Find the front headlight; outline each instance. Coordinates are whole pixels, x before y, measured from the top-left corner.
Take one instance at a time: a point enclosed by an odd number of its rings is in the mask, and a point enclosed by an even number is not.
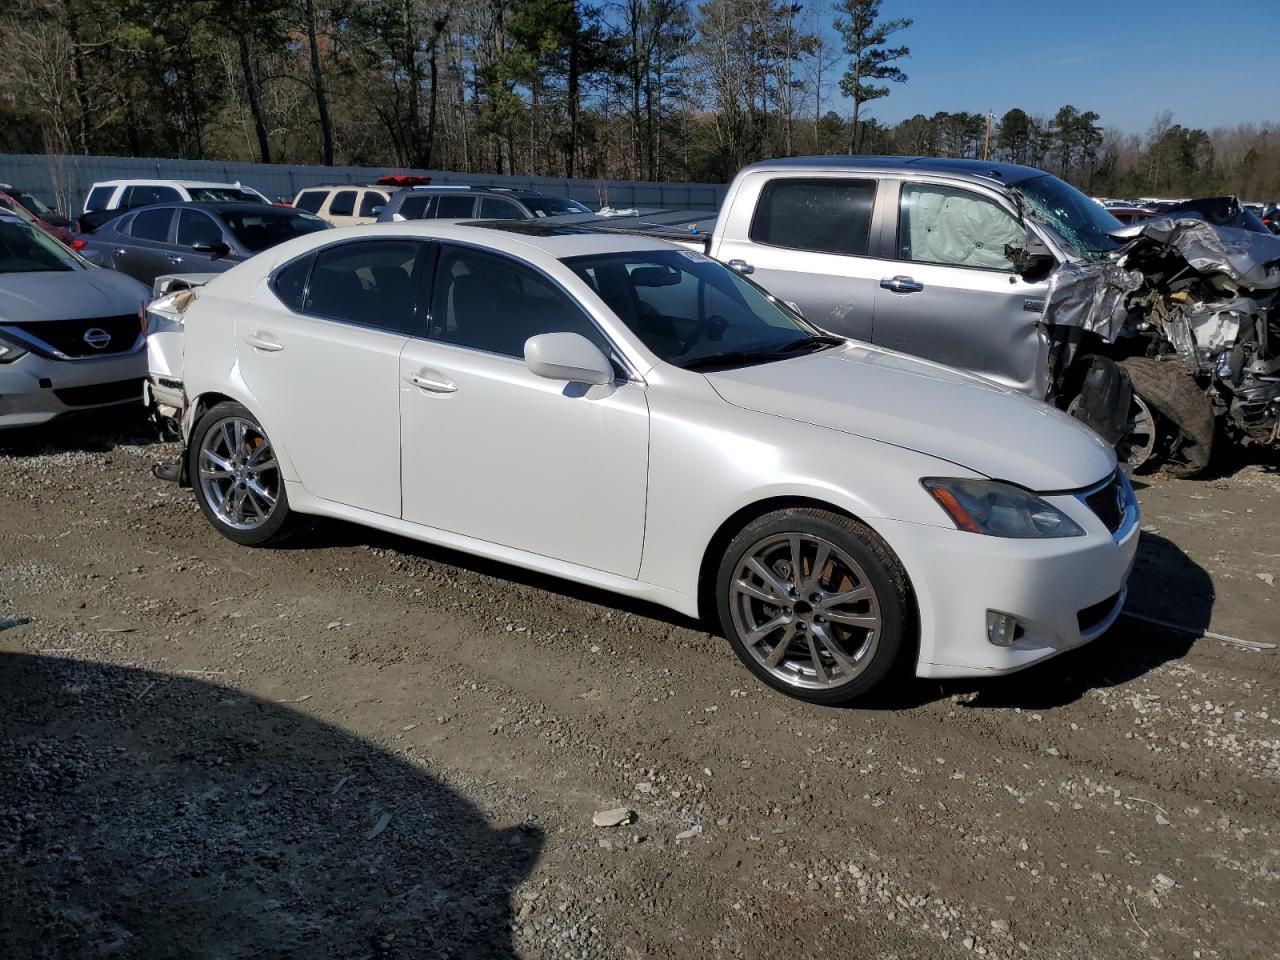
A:
[[[13,362],[25,355],[29,351],[22,347],[0,338],[0,364],[5,364]]]
[[[1058,509],[1034,494],[1013,485],[997,481],[941,478],[925,478],[920,481],[960,530],[1005,538],[1049,538],[1083,536],[1085,531]]]

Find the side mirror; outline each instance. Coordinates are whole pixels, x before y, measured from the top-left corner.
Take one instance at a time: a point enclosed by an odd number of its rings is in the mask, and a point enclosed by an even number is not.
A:
[[[205,242],[199,242],[191,245],[191,249],[197,252],[206,253],[210,253],[216,257],[225,256],[231,252],[229,246],[224,242],[219,241],[211,243]]]
[[[380,215],[383,211],[385,207],[381,205],[373,207],[370,211],[370,215],[376,217]]]
[[[615,377],[612,365],[599,348],[579,334],[568,332],[558,332],[533,336],[526,341],[524,349],[525,362],[532,373],[548,379],[599,385],[612,383]]]
[[[1057,259],[1034,231],[1028,226],[1023,246],[1005,245],[1004,255],[1012,262],[1015,272],[1024,279],[1031,280],[1040,279],[1049,273],[1057,264]]]

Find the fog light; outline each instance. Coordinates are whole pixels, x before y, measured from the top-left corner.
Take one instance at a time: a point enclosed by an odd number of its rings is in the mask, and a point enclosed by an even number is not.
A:
[[[1021,634],[1022,630],[1016,618],[1012,615],[994,610],[988,610],[986,614],[986,626],[988,639],[991,644],[1001,647],[1010,647]]]

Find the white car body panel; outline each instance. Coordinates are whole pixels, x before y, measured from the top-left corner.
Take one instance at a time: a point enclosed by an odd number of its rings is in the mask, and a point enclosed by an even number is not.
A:
[[[435,220],[341,230],[290,241],[224,273],[204,287],[186,316],[184,369],[187,433],[203,395],[228,396],[249,407],[270,435],[294,511],[340,518],[655,602],[696,617],[704,558],[717,533],[736,513],[768,501],[822,503],[864,521],[894,550],[911,579],[919,611],[918,675],[939,677],[1005,673],[1086,642],[1106,628],[1118,613],[1138,540],[1135,524],[1117,540],[1083,502],[1068,492],[1105,480],[1116,468],[1113,452],[1078,423],[1045,406],[963,373],[858,343],[788,360],[705,375],[661,362],[560,259],[586,253],[672,248],[662,241],[625,235],[540,238]],[[611,337],[631,379],[593,388],[534,377],[519,360],[295,315],[283,306],[265,282],[274,268],[311,249],[360,237],[404,236],[468,244],[511,255],[550,275]],[[1084,537],[1019,541],[960,532],[918,482],[928,476],[999,479],[1039,491],[1088,532]],[[986,642],[986,610],[1002,609],[1026,620],[1026,634],[1007,649]],[[1115,596],[1115,609],[1086,633],[1078,628],[1076,613]],[[243,340],[260,334],[285,348],[265,354]],[[414,374],[457,389],[438,393],[412,383]]]

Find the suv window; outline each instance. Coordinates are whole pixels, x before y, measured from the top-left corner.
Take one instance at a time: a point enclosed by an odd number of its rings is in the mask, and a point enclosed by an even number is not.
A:
[[[483,219],[526,219],[524,213],[516,204],[509,200],[488,196],[483,196],[480,202],[479,217]]]
[[[302,311],[324,317],[387,331],[404,333],[410,330],[420,290],[420,269],[418,265],[423,244],[412,240],[371,240],[342,244],[317,252]]]
[[[294,204],[296,208],[312,213],[319,211],[322,206],[327,195],[327,191],[319,190],[305,191],[299,194]]]
[[[122,199],[122,206],[129,208],[144,206],[158,203],[177,202],[184,199],[177,189],[165,185],[151,185],[135,185],[128,187]]]
[[[825,179],[776,179],[765,185],[752,220],[749,236],[754,242],[802,250],[856,256],[867,256],[876,187],[875,180]]]
[[[85,208],[86,212],[92,212],[100,210],[105,210],[116,188],[113,186],[99,186],[92,189],[86,201]]]
[[[376,217],[387,202],[387,197],[375,191],[366,191],[362,196],[360,204],[360,217]]]
[[[428,207],[435,198],[428,195],[412,195],[404,199],[395,213],[407,220],[414,219],[422,219],[429,216]]]
[[[609,355],[612,347],[602,333],[582,310],[547,280],[531,270],[502,257],[476,251],[445,246],[436,269],[429,336],[438,341],[517,358],[523,357],[525,342],[534,335],[551,332],[572,332],[581,334]]]
[[[132,238],[160,242],[168,242],[169,228],[173,213],[173,209],[159,209],[157,210],[144,210],[135,215],[129,227],[129,234]]]
[[[916,262],[984,268],[1008,271],[1014,268],[1004,253],[1005,245],[1022,246],[1025,242],[1025,231],[1011,214],[989,199],[967,190],[932,184],[904,184],[901,190],[898,254],[901,259]]]
[[[473,217],[474,201],[474,196],[468,195],[439,195],[434,214],[434,218],[448,219],[469,218]]]
[[[205,213],[192,210],[182,210],[179,214],[176,241],[178,245],[190,247],[198,244],[218,244],[223,242],[222,232],[214,220]]]
[[[330,203],[329,214],[337,216],[351,216],[354,212],[357,194],[356,190],[345,190],[335,193]]]

